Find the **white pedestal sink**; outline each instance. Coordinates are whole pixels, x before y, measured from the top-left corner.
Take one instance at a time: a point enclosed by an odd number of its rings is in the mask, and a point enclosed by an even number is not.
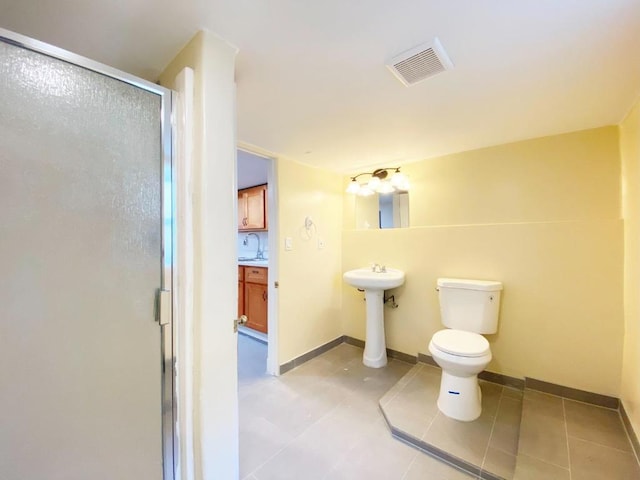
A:
[[[366,310],[366,333],[365,348],[363,356],[363,362],[365,366],[376,368],[384,367],[387,363],[383,308],[384,290],[395,288],[403,284],[406,276],[403,271],[390,268],[383,269],[361,268],[345,272],[343,276],[344,281],[353,287],[365,290]]]

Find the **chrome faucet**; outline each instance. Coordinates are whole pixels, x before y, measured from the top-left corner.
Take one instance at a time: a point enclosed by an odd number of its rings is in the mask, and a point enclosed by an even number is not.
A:
[[[372,265],[372,272],[377,273],[386,273],[386,267],[385,265],[381,265],[377,263],[376,263]]]
[[[245,237],[244,242],[243,240],[243,245],[248,245],[248,240],[250,235],[252,235],[256,237],[258,243],[257,244],[256,259],[260,259],[260,260],[264,259],[264,253],[261,249],[261,245],[260,238],[256,233],[252,232],[249,232]]]

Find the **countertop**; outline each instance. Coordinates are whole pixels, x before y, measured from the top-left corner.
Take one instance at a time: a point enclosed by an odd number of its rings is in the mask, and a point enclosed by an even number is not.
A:
[[[238,260],[238,265],[241,266],[248,266],[263,267],[267,268],[268,266],[268,260]]]

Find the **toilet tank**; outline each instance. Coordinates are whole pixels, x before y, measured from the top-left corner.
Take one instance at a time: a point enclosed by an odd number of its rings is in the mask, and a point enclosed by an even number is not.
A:
[[[439,278],[437,282],[442,323],[447,327],[482,334],[488,334],[497,332],[500,298],[503,283],[494,281],[446,278]]]

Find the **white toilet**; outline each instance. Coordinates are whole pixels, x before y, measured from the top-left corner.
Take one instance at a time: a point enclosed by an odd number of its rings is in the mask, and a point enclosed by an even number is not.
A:
[[[497,332],[499,306],[502,283],[494,281],[441,278],[437,280],[442,323],[448,329],[440,330],[434,334],[429,345],[429,350],[434,360],[442,369],[441,385],[437,404],[440,411],[448,417],[462,421],[471,421],[477,419],[481,412],[481,393],[477,376],[489,363],[492,358],[489,343],[481,334],[489,334]]]

